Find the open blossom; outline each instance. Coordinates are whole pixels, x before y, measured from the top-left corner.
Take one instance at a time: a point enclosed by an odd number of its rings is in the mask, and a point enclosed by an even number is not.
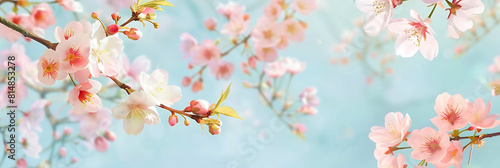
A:
[[[31,130],[42,131],[42,129],[40,126],[40,124],[44,117],[45,113],[45,107],[50,103],[46,100],[41,99],[43,100],[38,100],[34,102],[29,111],[25,112],[22,120],[19,121],[20,129],[25,129],[25,131]]]
[[[65,78],[66,78],[67,74],[62,69],[59,62],[60,62],[58,56],[57,58],[55,50],[47,49],[41,57],[37,65],[38,73],[38,80],[42,83],[46,85],[50,85],[54,84],[56,80],[61,80]]]
[[[301,106],[298,110],[298,112],[310,115],[315,115],[317,113],[317,109],[315,107],[308,105],[305,105]]]
[[[417,12],[411,9],[411,17],[415,20],[401,19],[393,20],[388,26],[388,28],[391,32],[399,34],[395,44],[396,54],[405,57],[411,57],[415,55],[419,49],[421,53],[426,59],[431,60],[437,56],[439,47],[437,41],[433,35],[435,33],[430,26],[430,19],[423,20]]]
[[[111,121],[110,110],[106,108],[102,108],[97,111],[92,113],[77,113],[73,110],[72,109],[69,113],[69,119],[72,121],[77,121],[79,124],[79,132],[82,137],[88,140],[95,139],[93,138],[97,137],[99,132],[102,131],[106,130],[110,127],[111,123]]]
[[[49,27],[50,26],[55,24],[55,18],[51,7],[46,3],[42,3],[33,7],[30,18],[35,27],[39,27],[44,29]]]
[[[265,64],[264,69],[265,74],[272,78],[278,78],[284,75],[287,71],[287,69],[285,65],[280,61],[276,61],[274,62]]]
[[[287,19],[281,24],[282,30],[281,30],[286,38],[290,40],[299,42],[304,40],[305,36],[305,28],[298,22],[293,19]]]
[[[288,72],[292,74],[297,74],[301,72],[306,68],[306,64],[304,62],[300,62],[298,59],[294,58],[284,57],[285,58],[281,58],[281,60],[285,65]]]
[[[216,10],[218,13],[223,15],[229,20],[234,17],[238,17],[242,15],[245,9],[245,7],[238,4],[234,2],[230,2],[227,4],[222,4],[218,6]]]
[[[304,15],[308,15],[309,13],[317,8],[317,5],[316,0],[294,0],[292,5],[293,5],[294,10],[295,10]]]
[[[217,79],[226,79],[226,80],[230,78],[234,70],[234,65],[231,63],[227,62],[223,60],[219,60],[219,61],[209,64],[210,71],[216,78]]]
[[[129,39],[135,40],[139,40],[142,36],[142,32],[135,28],[130,28],[130,29],[123,32],[125,36],[126,35]]]
[[[256,25],[252,32],[252,39],[255,44],[261,47],[265,48],[274,47],[280,42],[281,38],[281,32],[282,32],[280,24],[279,24],[274,20],[270,18],[264,17],[263,17],[258,20]]]
[[[185,59],[191,57],[192,55],[192,49],[196,47],[195,46],[199,45],[198,44],[195,38],[191,36],[191,35],[187,33],[183,33],[180,38],[181,42],[180,47],[181,52],[185,53],[184,54],[183,58]]]
[[[317,90],[315,87],[306,87],[301,93],[299,96],[302,103],[306,105],[314,106],[318,106],[319,104],[319,98],[316,96]]]
[[[192,112],[199,115],[203,115],[207,114],[210,110],[209,111],[210,103],[208,101],[201,99],[197,100],[192,100],[189,107],[186,107],[184,111],[191,112]]]
[[[221,54],[220,50],[215,44],[212,40],[207,40],[209,39],[205,40],[204,40],[200,46],[196,46],[193,50],[193,57],[191,63],[196,66],[196,65],[200,65],[208,63],[211,61],[217,60],[220,58]]]
[[[30,157],[37,158],[39,157],[39,155],[42,151],[42,147],[39,142],[39,137],[37,133],[33,131],[31,131],[25,132],[21,131],[21,135],[20,137],[22,146],[24,150],[24,154],[25,154]]]
[[[61,69],[66,72],[73,73],[79,70],[85,69],[88,65],[89,61],[88,57],[90,52],[90,39],[83,36],[75,36],[67,40],[61,42],[57,46],[56,51],[56,55],[59,57]]]
[[[277,60],[278,58],[278,52],[276,48],[272,47],[266,48],[259,45],[255,45],[254,48],[256,52],[256,57],[259,61],[268,62],[272,62]]]
[[[498,114],[494,114],[490,115],[491,104],[489,101],[486,107],[484,102],[481,98],[477,98],[474,102],[470,102],[468,103],[468,107],[466,112],[464,115],[468,120],[472,127],[476,129],[486,129],[493,128],[499,125],[500,124],[500,120],[497,120],[499,115]]]
[[[450,12],[448,16],[448,27],[449,35],[453,38],[458,38],[459,36],[455,29],[457,29],[462,32],[464,32],[467,30],[472,28],[473,24],[472,19],[472,15],[475,14],[479,14],[483,13],[484,9],[484,5],[481,0],[454,0],[448,4],[452,6],[446,10]]]
[[[377,146],[384,147],[390,147],[395,146],[401,143],[408,135],[408,130],[411,125],[411,119],[407,113],[403,118],[403,114],[399,112],[389,112],[385,117],[385,127],[376,126],[372,127],[369,136],[369,138],[377,144]]]
[[[452,166],[452,165],[456,168],[460,168],[462,167],[463,153],[463,147],[460,141],[452,141],[449,147],[446,148],[446,154],[442,159],[442,160],[438,162],[434,162],[433,165],[437,168],[447,168]]]
[[[371,36],[375,36],[379,34],[389,23],[392,19],[395,6],[392,0],[355,0],[355,4],[358,9],[366,13],[364,19],[363,28],[366,33]]]
[[[385,157],[378,163],[378,167],[381,168],[406,168],[405,161],[405,159],[403,155],[399,153],[397,157],[389,156]]]
[[[426,127],[419,130],[417,129],[413,131],[410,137],[407,142],[409,146],[413,148],[411,155],[412,158],[416,160],[424,160],[424,159],[428,162],[433,163],[438,162],[447,154],[447,149],[451,143],[449,139],[450,138],[447,132],[442,130],[438,132],[430,127]]]
[[[264,8],[264,14],[267,18],[268,17],[275,19],[279,18],[282,12],[282,9],[280,4],[276,2],[271,2],[269,5]]]
[[[123,65],[122,70],[123,72],[119,74],[124,74],[130,77],[136,82],[138,83],[139,81],[139,77],[142,72],[146,72],[150,70],[151,66],[151,62],[146,56],[142,55],[138,57],[134,59],[134,60],[131,65],[128,57],[124,56],[123,59]]]
[[[121,66],[119,63],[119,59],[124,49],[123,41],[119,38],[117,34],[106,37],[105,31],[97,20],[93,25],[94,32],[90,44],[91,48],[89,58],[89,69],[91,74],[95,77],[99,77],[101,73],[106,76],[116,76],[120,71]]]
[[[217,23],[215,19],[213,18],[207,18],[206,20],[205,18],[204,24],[205,28],[210,31],[212,31],[216,29],[217,25]]]
[[[69,93],[69,102],[73,105],[73,109],[75,113],[91,112],[95,112],[99,110],[101,107],[101,100],[97,94],[101,89],[102,85],[98,81],[92,80],[88,80],[88,82],[86,83],[81,83],[75,86]]]
[[[245,33],[248,28],[249,24],[249,18],[244,15],[236,17],[231,17],[231,18],[228,23],[226,23],[223,27],[221,31],[221,34],[228,36],[231,38],[236,38],[244,33]]]
[[[126,133],[130,135],[138,135],[144,129],[144,124],[155,125],[161,122],[159,116],[155,107],[156,101],[151,95],[142,90],[132,92],[129,96],[125,101],[117,105],[116,107],[112,108],[112,113],[115,119],[124,119],[123,126]]]
[[[70,38],[74,36],[77,37],[83,36],[86,37],[90,37],[92,33],[92,27],[91,23],[85,20],[83,20],[78,22],[76,21],[72,21],[65,25],[64,29],[63,29],[58,26],[56,28],[54,34],[55,34],[55,38],[57,42],[61,42]]]
[[[168,83],[169,76],[167,72],[161,69],[156,69],[149,75],[143,72],[140,75],[140,83],[145,92],[151,95],[156,101],[157,105],[163,104],[164,105],[169,106],[181,99],[181,90],[178,86],[172,85],[167,85]]]
[[[101,152],[105,152],[108,148],[109,144],[105,139],[105,138],[98,136],[100,137],[97,137],[94,141],[94,146],[96,150],[96,151]]]
[[[456,94],[452,96],[445,92],[436,98],[436,102],[434,108],[438,116],[431,119],[432,123],[440,130],[449,131],[456,130],[466,126],[468,123],[467,119],[464,116],[467,108],[467,104],[464,98],[460,94]]]
[[[62,6],[63,6],[64,9],[68,11],[81,12],[83,11],[83,7],[80,3],[80,2],[73,0],[57,0],[58,4]]]

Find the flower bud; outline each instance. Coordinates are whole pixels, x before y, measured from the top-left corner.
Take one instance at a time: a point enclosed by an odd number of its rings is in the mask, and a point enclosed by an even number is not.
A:
[[[124,33],[129,39],[136,40],[140,39],[142,37],[142,33],[138,30],[135,28],[131,28],[130,30],[126,31],[124,31]]]
[[[141,12],[138,16],[139,19],[141,20],[145,20],[146,18],[146,14],[142,13]]]
[[[172,127],[173,126],[178,122],[178,119],[176,115],[171,115],[169,118],[169,123]]]
[[[68,127],[67,127],[63,129],[63,134],[64,136],[68,136],[72,134],[72,129]]]
[[[106,32],[110,35],[113,35],[117,33],[119,31],[119,27],[115,24],[112,24],[108,26],[106,30],[108,31]]]
[[[201,80],[197,80],[199,81],[194,82],[192,86],[192,91],[195,93],[200,91],[203,90],[203,82]]]
[[[187,120],[184,120],[184,122],[185,126],[189,126],[190,123],[189,120],[185,119]]]
[[[121,16],[120,17],[118,12],[115,13],[114,12],[111,16],[113,20],[117,22],[118,21],[120,20]]]
[[[105,138],[109,141],[114,141],[116,138],[115,134],[111,131],[110,130],[106,130],[104,134],[104,138]]]
[[[93,12],[91,15],[92,18],[94,19],[98,19],[98,17],[97,13]]]
[[[25,7],[27,7],[31,4],[26,0],[18,0],[17,3],[18,6]]]
[[[221,131],[221,127],[219,125],[215,124],[209,124],[209,132],[213,135],[218,135]]]
[[[208,101],[201,99],[197,100],[192,100],[189,107],[186,107],[184,111],[192,112],[199,115],[204,115],[208,113],[209,111],[210,105]]]
[[[54,140],[58,140],[60,137],[60,133],[58,132],[53,132],[53,134]]]
[[[65,148],[61,147],[58,152],[60,157],[65,157],[67,154],[67,152]]]
[[[26,160],[23,158],[19,159],[16,161],[16,164],[17,168],[27,168],[28,165],[27,164]]]
[[[71,160],[71,164],[72,162],[73,164],[77,162],[79,160],[75,157],[74,156]]]
[[[108,142],[102,137],[97,137],[94,141],[94,143],[96,151],[103,152],[105,152],[108,148]]]
[[[156,22],[153,22],[153,25],[155,29],[157,29],[161,26]]]
[[[154,13],[149,13],[146,15],[146,19],[151,20],[155,20],[156,18],[156,14]]]
[[[216,29],[217,24],[215,20],[216,19],[211,18],[207,18],[204,22],[204,25],[207,30],[212,31]]]
[[[247,88],[253,88],[254,87],[250,82],[246,81],[244,81],[243,86]]]
[[[182,86],[186,87],[189,86],[192,80],[192,78],[188,76],[185,76],[182,80]]]
[[[248,62],[248,64],[250,67],[255,69],[257,65],[257,57],[255,56],[251,56],[253,57],[249,57]]]

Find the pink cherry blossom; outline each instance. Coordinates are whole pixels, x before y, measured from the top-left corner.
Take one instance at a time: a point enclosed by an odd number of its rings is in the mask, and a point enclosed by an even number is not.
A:
[[[32,23],[36,26],[44,29],[50,27],[48,26],[54,25],[56,20],[53,13],[52,8],[46,3],[42,3],[33,7],[30,18]]]
[[[213,18],[208,18],[204,21],[204,25],[207,30],[212,31],[216,29],[217,25],[217,23],[215,19]]]
[[[445,93],[441,94],[436,98],[436,102],[434,108],[438,116],[431,119],[432,122],[439,130],[450,131],[456,130],[466,126],[468,123],[467,119],[464,116],[467,108],[467,104],[464,98],[460,94],[456,94],[452,96],[445,92]]]
[[[447,154],[447,149],[451,143],[449,140],[449,136],[447,132],[441,130],[438,132],[430,127],[426,127],[419,130],[417,129],[413,131],[410,137],[407,142],[409,146],[413,148],[411,155],[412,158],[416,160],[424,160],[424,159],[428,162],[433,163],[438,162]]]
[[[191,35],[187,33],[183,33],[180,38],[181,42],[180,47],[181,52],[185,53],[184,54],[183,58],[185,59],[191,57],[192,53],[192,49],[196,47],[198,44],[195,38],[191,36]]]
[[[202,81],[201,80],[197,80],[199,81],[194,82],[192,86],[192,91],[195,93],[200,91],[203,90],[204,86]]]
[[[305,30],[303,26],[298,22],[297,22],[293,19],[286,19],[281,25],[281,31],[287,39],[294,41],[300,42],[304,40],[305,36]]]
[[[389,112],[385,117],[385,127],[376,126],[372,127],[369,136],[369,138],[377,144],[377,146],[384,147],[389,147],[396,146],[402,142],[408,135],[408,130],[411,125],[411,120],[408,114],[406,114],[403,119],[403,114],[399,112]]]
[[[473,24],[472,19],[472,15],[475,14],[479,14],[483,13],[484,9],[484,5],[481,0],[454,0],[448,5],[451,5],[451,7],[447,9],[450,13],[448,16],[448,27],[449,35],[453,38],[458,38],[459,36],[455,29],[457,29],[462,32],[464,32],[467,30],[472,28]]]
[[[200,46],[196,46],[193,50],[194,53],[192,61],[191,60],[192,65],[196,65],[194,66],[205,64],[210,62],[211,61],[217,60],[220,58],[221,54],[220,50],[215,44],[212,40],[210,40],[206,39],[208,40],[204,40]]]
[[[116,138],[115,134],[111,131],[110,130],[106,130],[104,134],[104,138],[105,138],[109,141],[114,141]]]
[[[402,154],[398,154],[398,156],[396,157],[391,156],[385,157],[379,162],[378,167],[386,168],[406,168],[405,161],[405,159],[403,155]]]
[[[275,47],[268,48],[264,48],[259,45],[255,45],[254,47],[256,52],[256,57],[259,61],[268,62],[272,62],[277,60],[278,58],[278,53]]]
[[[285,57],[280,59],[280,61],[282,61],[286,67],[287,71],[288,72],[293,75],[301,72],[306,68],[306,64],[304,62],[300,62],[298,59],[294,58]]]
[[[45,113],[45,107],[49,105],[50,103],[46,100],[41,99],[34,102],[33,103],[30,109],[30,110],[25,112],[22,120],[19,121],[19,125],[20,129],[24,129],[25,131],[23,132],[26,132],[34,129],[35,130],[40,132],[43,129],[39,126],[44,117]]]
[[[16,164],[17,168],[27,168],[28,166],[26,160],[23,158],[19,159],[16,161]]]
[[[273,4],[273,2],[269,4],[269,5],[264,8],[264,15],[267,17],[275,19],[279,18],[282,12],[281,5],[279,3],[275,2]]]
[[[131,77],[135,82],[139,83],[139,77],[142,72],[146,72],[150,70],[151,66],[151,62],[146,56],[142,55],[138,57],[134,59],[134,60],[131,65],[128,58],[129,57],[124,56],[123,61],[123,66],[122,70],[124,75]]]
[[[110,127],[112,120],[111,122],[110,110],[106,108],[102,108],[97,111],[98,112],[88,113],[77,113],[72,110],[69,113],[69,119],[72,121],[77,121],[79,124],[79,132],[81,136],[87,140],[89,140],[93,139],[98,136],[98,133],[104,130],[106,130]]]
[[[293,5],[292,3],[294,10],[295,10],[304,15],[309,15],[309,13],[317,8],[316,0],[293,0]]]
[[[88,37],[90,38],[92,31],[92,26],[90,22],[83,20],[78,22],[76,21],[72,21],[65,25],[64,29],[63,29],[59,27],[60,26],[56,27],[55,32],[54,31],[56,41],[61,42],[69,39],[74,36],[76,37],[85,36],[83,37]]]
[[[58,152],[59,156],[61,157],[65,157],[67,155],[67,151],[66,150],[64,147],[61,147]]]
[[[93,25],[93,29],[94,33],[90,42],[90,46],[91,48],[89,58],[89,70],[92,76],[97,77],[101,74],[105,76],[116,76],[120,71],[121,65],[120,67],[119,60],[124,48],[123,42],[117,34],[109,36],[107,36],[103,27],[96,21]]]
[[[314,106],[318,106],[319,104],[319,98],[316,96],[317,90],[315,87],[307,87],[306,86],[299,96],[302,103],[306,105]]]
[[[307,105],[305,105],[301,106],[298,110],[298,112],[310,115],[315,115],[317,113],[317,109],[315,107]]]
[[[500,120],[497,120],[497,119],[499,115],[497,114],[492,114],[490,115],[491,104],[489,101],[486,107],[484,102],[481,98],[477,98],[474,102],[470,103],[469,101],[467,110],[464,116],[467,119],[474,129],[486,129],[493,128],[499,125],[500,124]]]
[[[295,129],[295,132],[299,134],[304,134],[306,131],[306,126],[303,124],[298,123],[294,125]]]
[[[94,143],[96,151],[100,152],[104,152],[108,149],[109,143],[102,137],[97,137],[94,141]]]
[[[178,123],[178,117],[175,115],[171,115],[169,118],[169,125],[173,126]]]
[[[73,105],[73,109],[75,113],[92,112],[97,112],[101,107],[101,100],[97,94],[101,89],[102,85],[98,81],[92,80],[88,80],[88,82],[86,83],[81,83],[75,86],[69,93],[69,102]]]
[[[123,32],[125,36],[126,35],[129,39],[134,40],[139,40],[142,36],[142,32],[135,28],[131,28],[128,30],[126,30]]]
[[[411,15],[414,20],[402,19],[393,20],[388,26],[389,30],[394,33],[399,34],[395,44],[396,51],[396,55],[399,55],[403,57],[411,57],[415,55],[418,50],[420,50],[420,52],[426,59],[431,60],[437,56],[439,47],[437,42],[433,35],[435,33],[430,26],[430,19],[423,20],[417,12],[411,9]]]
[[[140,75],[140,84],[144,91],[152,96],[155,100],[158,105],[162,104],[166,106],[169,106],[181,99],[181,90],[178,86],[172,85],[168,85],[169,73],[164,70],[160,69],[156,69],[150,75],[143,72]]]
[[[463,147],[460,141],[452,141],[449,147],[447,147],[446,151],[447,151],[446,155],[442,158],[442,160],[438,162],[434,162],[433,165],[437,168],[447,168],[452,166],[452,165],[456,168],[460,168],[462,167],[463,153]]]
[[[37,133],[33,131],[24,132],[21,128],[20,131],[21,134],[20,137],[22,146],[24,151],[24,154],[30,157],[38,158],[39,154],[42,152],[42,148],[40,144],[39,143],[39,137]]]
[[[209,108],[210,104],[208,101],[201,99],[197,100],[193,100],[190,102],[190,106],[186,107],[184,111],[191,112],[192,112],[199,115],[204,115],[208,113],[209,112]]]
[[[214,75],[219,81],[219,79],[223,79],[228,80],[231,76],[234,70],[234,65],[231,63],[227,62],[223,60],[219,60],[219,61],[209,64],[210,71],[212,75]]]
[[[31,61],[29,57],[25,54],[25,49],[24,45],[23,45],[15,43],[13,44],[12,44],[10,49],[6,49],[1,51],[0,54],[0,63],[4,66],[0,66],[0,69],[5,70],[6,70],[9,65],[8,64],[8,57],[11,56],[15,56],[15,58],[16,58],[14,62],[16,65],[16,69],[19,68],[23,71],[28,67],[31,66]]]
[[[87,83],[89,79],[91,79],[92,76],[90,72],[89,68],[85,68],[87,69],[80,70],[75,72],[76,73],[71,73],[71,74],[76,81],[80,83]]]
[[[238,17],[242,15],[245,9],[245,7],[238,4],[234,2],[230,2],[227,4],[222,4],[218,6],[216,10],[218,13],[223,15],[229,20],[233,17]]]
[[[37,65],[38,73],[38,80],[42,83],[46,85],[52,85],[54,84],[56,80],[61,80],[67,77],[67,73],[62,70],[59,59],[56,55],[56,54],[55,50],[47,49],[41,57]]]
[[[394,5],[392,0],[355,0],[355,4],[358,9],[366,13],[364,19],[363,28],[366,33],[371,36],[375,36],[379,34],[389,23],[392,19],[394,10]]]
[[[186,87],[190,85],[192,80],[192,78],[188,76],[185,76],[182,80],[182,86]]]
[[[83,7],[80,3],[80,2],[73,0],[57,0],[58,4],[62,6],[63,6],[64,9],[68,11],[81,12],[83,11]]]
[[[123,102],[112,108],[112,113],[115,119],[124,119],[123,128],[128,135],[138,135],[144,129],[144,124],[155,125],[161,122],[158,114],[156,108],[155,109],[156,102],[153,97],[144,91],[140,90],[134,92]]]
[[[56,50],[56,54],[60,61],[61,70],[69,73],[73,73],[79,70],[85,69],[88,65],[89,61],[88,57],[90,52],[90,39],[83,36],[75,36],[65,41],[61,41],[57,46]]]
[[[63,135],[68,136],[72,134],[73,130],[69,127],[65,127],[63,130]]]
[[[221,34],[225,35],[231,38],[236,38],[244,33],[245,33],[248,28],[249,24],[249,19],[243,15],[242,16],[236,17],[231,17],[231,18],[228,23],[226,23],[223,27],[221,31]]]
[[[14,23],[23,27],[28,28],[33,27],[28,15],[22,14],[18,15],[14,13],[9,13],[5,18],[10,21]],[[2,24],[0,24],[0,38],[6,38],[6,40],[10,42],[14,42],[18,41],[19,38],[22,37],[21,33],[18,32]]]
[[[280,42],[282,30],[280,24],[279,24],[274,20],[270,18],[266,17],[263,17],[258,20],[256,25],[252,32],[252,39],[255,44],[261,47],[266,48],[274,47]]]
[[[265,74],[268,76],[272,78],[278,78],[284,75],[287,71],[287,69],[285,65],[280,61],[276,61],[274,62],[265,64],[264,69]]]
[[[285,35],[282,35],[280,41],[277,45],[276,48],[282,50],[287,48],[289,44],[289,40],[287,39]]]

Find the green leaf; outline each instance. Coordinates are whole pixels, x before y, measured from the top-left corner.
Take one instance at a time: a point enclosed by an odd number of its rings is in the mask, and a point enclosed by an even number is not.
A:
[[[216,108],[220,106],[219,105],[228,97],[230,91],[230,87],[232,83],[230,83],[227,88],[222,94],[220,98],[216,104],[212,109],[218,109]]]
[[[159,6],[173,6],[171,7],[175,6],[173,5],[169,2],[165,0],[152,0],[154,1],[150,1],[143,4],[140,4],[139,7],[147,7],[162,11],[164,10]]]
[[[242,118],[241,118],[233,108],[226,106],[221,106],[223,107],[219,107],[214,110],[214,113],[222,114],[227,116],[236,118],[240,119],[244,119]]]

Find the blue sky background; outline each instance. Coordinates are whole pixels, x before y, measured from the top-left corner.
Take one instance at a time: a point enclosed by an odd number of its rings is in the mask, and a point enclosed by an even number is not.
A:
[[[221,91],[232,81],[233,83],[231,94],[224,104],[235,108],[246,120],[223,117],[222,134],[215,136],[207,135],[203,136],[200,127],[194,124],[188,127],[180,124],[172,128],[168,124],[168,112],[159,110],[163,122],[154,126],[147,125],[139,136],[127,136],[122,128],[122,120],[113,120],[111,128],[116,134],[117,140],[110,144],[109,150],[105,153],[86,151],[80,145],[68,146],[69,156],[79,157],[78,167],[160,167],[229,167],[236,164],[242,167],[376,167],[376,161],[373,155],[375,144],[367,138],[372,126],[384,124],[384,116],[389,112],[399,111],[410,115],[412,120],[411,129],[419,129],[428,126],[433,126],[429,119],[436,115],[434,111],[434,100],[440,93],[460,94],[471,100],[481,96],[485,101],[492,101],[492,114],[500,114],[500,102],[497,97],[493,97],[483,83],[494,78],[487,69],[495,56],[499,55],[498,42],[499,29],[495,29],[460,58],[455,58],[453,54],[454,47],[458,44],[465,43],[464,39],[454,40],[447,37],[446,20],[447,13],[438,9],[433,16],[433,26],[440,46],[439,55],[432,62],[425,59],[418,53],[412,58],[398,58],[390,65],[394,70],[394,74],[382,79],[375,79],[370,86],[365,83],[368,71],[355,61],[346,66],[333,65],[329,63],[331,58],[341,58],[341,55],[332,52],[332,46],[340,41],[341,33],[345,30],[354,28],[353,19],[363,17],[363,13],[356,9],[351,0],[319,0],[318,10],[307,16],[298,16],[309,23],[305,41],[300,43],[292,42],[287,49],[279,52],[281,56],[294,57],[307,63],[307,69],[295,77],[291,90],[297,96],[304,87],[317,86],[320,102],[317,115],[297,118],[297,122],[303,123],[307,126],[306,141],[300,140],[287,129],[275,129],[271,126],[276,118],[272,112],[262,104],[256,91],[244,88],[242,84],[244,80],[256,81],[242,73],[238,65],[230,81],[218,81],[211,76],[205,76],[205,89],[198,93],[192,93],[189,88],[182,88],[183,99],[172,106],[181,109],[193,99],[205,99],[213,102],[217,100]],[[170,0],[176,7],[164,7],[165,12],[158,12],[157,20],[162,26],[156,31],[149,25],[141,29],[143,36],[140,41],[124,40],[126,54],[132,59],[144,54],[151,60],[153,69],[160,68],[169,72],[170,76],[169,84],[180,85],[183,77],[194,73],[198,69],[187,71],[187,60],[180,59],[183,55],[179,50],[179,38],[182,32],[190,33],[198,40],[218,38],[218,33],[206,31],[203,26],[203,20],[207,17],[215,17],[221,25],[225,20],[215,12],[216,5],[227,1],[195,0]],[[500,164],[496,157],[500,148],[499,137],[486,140],[486,148],[474,148],[471,167],[489,167]],[[395,11],[395,18],[409,17],[409,9],[415,9],[426,17],[431,10],[419,1],[409,1]],[[251,14],[252,26],[262,14],[262,8],[270,2],[262,0],[248,1],[236,1],[247,6],[247,12]],[[111,9],[102,1],[82,1],[87,14],[98,9],[105,15],[111,14]],[[52,5],[57,18],[56,26],[64,27],[67,22],[74,20],[73,16],[56,5]],[[27,55],[36,60],[44,50],[43,46],[33,42],[29,43],[19,41],[27,47]],[[50,140],[49,123],[44,119],[40,142],[45,146]],[[237,50],[227,58],[237,64],[245,58],[239,55],[241,50]],[[30,92],[30,97],[22,103],[26,110],[36,98],[35,93]],[[254,144],[260,133],[269,132],[267,141]],[[408,152],[404,152],[407,164],[412,167],[420,162],[411,159]],[[46,30],[46,38],[54,42],[53,27]],[[49,95],[49,100],[56,102],[62,100],[61,95]],[[0,38],[0,49],[10,48],[10,44]],[[119,12],[126,19],[130,11],[125,8]],[[28,163],[33,166],[41,159],[29,159]],[[393,44],[388,44],[387,52],[394,52]],[[498,132],[498,128],[484,132]],[[130,24],[139,27],[141,23],[134,23]],[[77,123],[70,127],[77,129]],[[46,158],[47,152],[40,157]]]

